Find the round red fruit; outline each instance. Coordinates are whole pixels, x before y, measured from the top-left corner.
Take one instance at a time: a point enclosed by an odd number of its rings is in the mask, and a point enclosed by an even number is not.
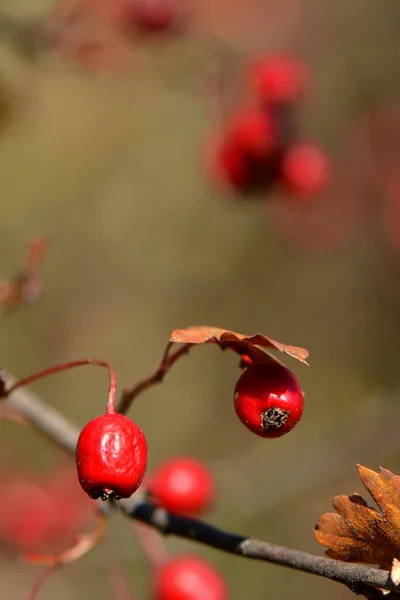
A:
[[[79,437],[76,452],[77,467],[79,480],[83,489],[90,497],[95,499],[100,497],[104,500],[112,498],[117,499],[130,497],[140,485],[146,470],[148,453],[146,439],[140,428],[126,416],[116,413],[100,415],[88,423],[83,429]]]
[[[195,556],[187,555],[183,556],[177,556],[171,559],[162,566],[157,573],[155,581],[155,600],[226,600],[228,597],[228,588],[222,576],[210,565],[204,560]]]
[[[171,512],[189,516],[198,516],[205,512],[211,505],[215,495],[215,486],[213,477],[207,467],[200,462],[191,458],[183,457],[169,459],[161,464],[150,480],[149,490],[155,502]]]
[[[297,144],[289,149],[284,157],[282,165],[281,174],[283,182],[290,192],[295,196],[312,198],[324,192],[329,185],[331,178],[331,164],[326,154],[315,145],[308,143]]]
[[[276,145],[276,137],[275,126],[272,117],[265,111],[252,107],[250,108],[244,108],[237,112],[231,119],[227,129],[227,137],[232,139],[242,150],[254,157],[265,157]]]
[[[279,55],[256,60],[249,68],[250,84],[254,92],[261,102],[276,104],[292,104],[301,100],[309,89],[310,75],[308,70],[301,60],[291,56],[277,56]]]
[[[179,30],[182,24],[183,15],[182,15],[178,5],[171,0],[134,0],[127,4],[127,20],[140,32],[144,34],[160,34],[169,33]]]
[[[236,413],[244,425],[252,432],[262,437],[271,438],[276,438],[286,434],[296,425],[302,416],[304,405],[304,397],[298,381],[290,370],[276,363],[250,366],[243,372],[236,385],[234,399]]]

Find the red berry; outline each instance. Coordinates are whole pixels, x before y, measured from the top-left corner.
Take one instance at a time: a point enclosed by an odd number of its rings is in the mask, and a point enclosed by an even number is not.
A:
[[[82,527],[86,529],[89,523],[94,522],[95,514],[88,498],[83,493],[77,482],[75,474],[63,470],[43,479],[30,479],[22,473],[10,475],[2,472],[2,488],[0,496],[0,545],[14,550],[20,553],[45,553],[58,551],[70,544],[72,539],[81,532]]]
[[[269,114],[265,111],[253,108],[243,108],[233,116],[227,128],[227,137],[232,139],[238,146],[251,155],[262,157],[269,153],[274,148],[276,141],[276,134],[273,120]]]
[[[290,370],[276,363],[262,365],[253,365],[244,370],[236,385],[234,399],[236,413],[244,425],[252,432],[262,437],[273,438],[279,437],[289,432],[298,422],[303,414],[304,400],[302,391],[297,380]]]
[[[237,190],[243,192],[247,190],[251,185],[252,174],[246,155],[243,149],[231,140],[223,139],[216,149],[212,170],[216,180],[221,181],[232,186]]]
[[[181,457],[170,459],[164,462],[153,475],[149,484],[149,490],[155,502],[171,512],[191,516],[201,515],[210,505],[215,495],[215,486],[213,478],[209,470],[200,462],[191,458]]]
[[[88,423],[83,429],[79,437],[76,453],[78,476],[82,487],[90,497],[95,499],[100,497],[104,500],[110,498],[120,499],[130,497],[140,485],[146,470],[148,453],[146,439],[140,428],[126,416],[116,413],[100,415]]]
[[[300,100],[308,90],[310,77],[308,70],[301,60],[290,56],[273,56],[264,59],[260,59],[251,64],[249,70],[250,84],[256,95],[262,102],[281,104],[291,104]]]
[[[226,584],[221,575],[210,565],[204,560],[195,556],[187,555],[182,556],[176,556],[163,565],[157,573],[155,581],[155,600],[226,600],[228,596],[228,589]]]
[[[134,26],[139,32],[146,34],[157,34],[168,33],[179,30],[182,24],[183,18],[179,5],[171,0],[132,0],[127,4],[126,13],[126,17],[130,24]]]
[[[313,197],[318,195],[325,191],[329,184],[331,177],[331,165],[327,155],[316,146],[309,143],[302,143],[296,145],[289,149],[283,159],[281,171],[281,175],[283,182],[292,194],[303,197]]]
[[[270,185],[274,178],[277,143],[277,133],[275,129],[275,121],[269,113],[252,107],[242,109],[235,114],[228,123],[226,129],[214,151],[213,155],[212,172],[216,179],[227,183],[243,194],[261,191]]]

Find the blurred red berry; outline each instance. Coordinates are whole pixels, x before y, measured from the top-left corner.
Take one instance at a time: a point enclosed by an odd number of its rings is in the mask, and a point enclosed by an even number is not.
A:
[[[271,150],[276,146],[277,140],[274,121],[270,114],[257,108],[243,108],[235,113],[230,120],[227,127],[226,134],[227,138],[229,138],[246,152],[255,157],[266,157]]]
[[[168,460],[160,465],[151,478],[149,485],[149,490],[155,502],[171,512],[191,516],[199,516],[211,506],[215,495],[215,485],[213,477],[208,468],[199,461],[186,457],[176,457]]]
[[[244,150],[237,144],[231,140],[224,138],[214,145],[216,146],[212,150],[212,154],[210,162],[210,168],[213,179],[218,183],[222,183],[231,186],[239,192],[243,192],[251,186],[251,182],[252,176],[250,167]]]
[[[388,186],[383,198],[383,209],[382,213],[383,223],[387,238],[393,247],[399,250],[400,248],[400,180],[396,180]]]
[[[279,141],[273,117],[270,113],[252,107],[242,109],[236,112],[227,123],[226,128],[218,142],[213,149],[211,171],[216,181],[225,183],[244,195],[262,191],[273,183],[276,173],[276,164],[278,145]]]
[[[281,437],[290,431],[298,422],[302,415],[304,404],[304,397],[298,381],[290,370],[283,366],[276,363],[249,366],[241,375],[236,385],[234,397],[235,410],[242,423],[252,432],[262,437],[271,438]]]
[[[257,98],[263,103],[292,104],[301,100],[308,91],[310,86],[310,74],[307,68],[301,60],[291,56],[277,55],[256,60],[249,66],[249,73],[250,85]]]
[[[155,585],[154,596],[155,600],[226,600],[228,597],[228,588],[222,576],[209,564],[204,560],[198,557],[190,555],[181,555],[171,559],[162,566],[156,574],[154,585]]]
[[[59,551],[72,542],[74,537],[80,533],[94,522],[95,516],[92,504],[81,489],[77,481],[75,473],[61,468],[57,473],[45,479],[33,479],[23,475],[2,476],[2,489],[0,497],[0,542],[3,546],[20,553],[43,553]]]
[[[162,34],[180,31],[186,16],[183,13],[182,8],[175,0],[126,0],[126,7],[125,9],[126,21],[139,32],[145,34]]]
[[[297,197],[312,198],[324,192],[328,187],[331,181],[332,169],[331,164],[326,154],[316,146],[310,143],[299,143],[288,149],[283,158],[281,170],[281,174],[282,182],[291,194]]]

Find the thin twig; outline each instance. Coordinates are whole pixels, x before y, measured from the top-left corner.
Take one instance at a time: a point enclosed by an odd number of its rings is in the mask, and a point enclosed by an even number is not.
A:
[[[29,594],[28,600],[36,600],[37,597],[50,575],[57,569],[57,565],[52,565],[43,571],[35,583]]]
[[[139,491],[132,498],[115,503],[126,515],[151,526],[164,535],[172,535],[197,542],[235,555],[276,564],[324,577],[344,584],[357,593],[365,593],[365,587],[386,589],[400,595],[400,587],[396,587],[391,580],[389,571],[343,562],[290,549],[225,531],[200,521],[184,517],[176,516],[144,500],[144,495]],[[73,457],[79,432],[56,410],[48,406],[36,395],[22,387],[16,390],[8,397],[2,400],[21,413],[26,420],[41,433],[66,450]],[[11,376],[7,376],[7,383],[14,380]],[[145,381],[154,381],[153,377]],[[181,348],[179,355],[184,354]]]
[[[389,572],[361,565],[348,563],[314,555],[228,532],[198,520],[174,515],[148,502],[141,501],[137,502],[132,498],[118,503],[127,516],[148,524],[164,535],[172,535],[197,542],[231,554],[257,560],[273,563],[316,575],[326,577],[334,581],[342,583],[354,590],[361,585],[387,589],[400,593],[400,589],[391,582]]]
[[[154,385],[162,382],[165,376],[178,359],[188,353],[193,344],[185,344],[179,348],[174,352],[170,354],[170,349],[173,347],[171,341],[167,346],[161,361],[158,367],[152,374],[136,383],[126,387],[123,391],[119,402],[116,408],[116,411],[122,414],[126,414],[136,397],[143,392]]]

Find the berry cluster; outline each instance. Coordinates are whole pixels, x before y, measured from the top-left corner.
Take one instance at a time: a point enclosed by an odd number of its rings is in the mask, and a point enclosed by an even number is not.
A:
[[[326,154],[317,146],[310,142],[304,142],[299,140],[295,115],[295,108],[306,95],[310,87],[310,75],[304,64],[296,58],[288,56],[273,56],[256,60],[249,65],[247,72],[247,84],[251,94],[251,103],[241,107],[228,119],[223,132],[213,149],[211,168],[215,180],[226,185],[245,197],[266,192],[273,188],[278,187],[287,192],[291,198],[313,198],[325,190],[329,183],[331,176],[330,162]]]

